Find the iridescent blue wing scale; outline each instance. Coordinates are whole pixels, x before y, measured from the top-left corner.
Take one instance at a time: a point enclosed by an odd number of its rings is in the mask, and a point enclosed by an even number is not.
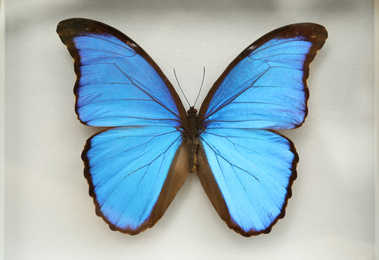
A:
[[[310,23],[289,25],[273,31],[259,39],[242,52],[228,67],[216,82],[205,99],[199,113],[202,131],[200,138],[200,148],[198,152],[198,175],[203,186],[215,209],[230,228],[245,236],[268,233],[277,220],[284,216],[288,199],[291,195],[291,187],[296,175],[296,166],[298,158],[295,148],[290,140],[272,131],[276,129],[289,129],[297,127],[303,123],[307,113],[308,88],[306,83],[308,76],[310,63],[327,38],[327,33],[324,27]]]
[[[154,225],[162,216],[184,182],[188,171],[188,154],[182,142],[184,138],[178,128],[182,125],[186,115],[183,105],[173,87],[153,60],[136,43],[116,29],[95,21],[84,19],[69,19],[59,23],[57,29],[58,34],[74,59],[74,65],[77,78],[74,90],[76,97],[76,112],[80,121],[86,125],[102,127],[116,127],[97,134],[88,140],[82,155],[85,166],[84,172],[90,187],[89,191],[94,200],[97,214],[107,222],[111,229],[134,235]]]

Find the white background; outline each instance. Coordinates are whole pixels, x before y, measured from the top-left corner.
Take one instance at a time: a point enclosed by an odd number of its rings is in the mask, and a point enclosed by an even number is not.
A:
[[[5,259],[233,259],[372,259],[374,255],[374,221],[373,94],[374,88],[373,67],[374,13],[372,1],[336,0],[300,1],[260,0],[207,1],[75,0],[58,1],[44,0],[11,0],[6,5],[5,188]],[[192,104],[200,87],[203,66],[206,66],[206,79],[201,99],[232,59],[257,38],[278,27],[295,22],[315,22],[324,25],[330,34],[327,42],[312,64],[308,83],[310,88],[309,114],[305,124],[299,129],[282,132],[295,143],[300,157],[298,177],[293,186],[293,196],[289,201],[285,218],[277,223],[270,234],[246,238],[231,231],[220,219],[203,191],[196,174],[191,174],[164,216],[155,227],[136,236],[131,236],[111,231],[102,219],[95,215],[92,199],[88,195],[88,186],[82,174],[83,167],[80,155],[87,138],[97,130],[80,124],[74,112],[74,97],[72,90],[75,80],[72,60],[55,31],[58,21],[73,17],[83,17],[101,21],[121,30],[145,49],[174,84],[172,68],[176,69],[181,85]]]

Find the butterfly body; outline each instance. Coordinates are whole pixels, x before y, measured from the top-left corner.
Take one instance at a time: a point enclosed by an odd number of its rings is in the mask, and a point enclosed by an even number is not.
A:
[[[233,60],[209,91],[198,113],[192,106],[187,113],[175,89],[152,58],[135,42],[119,31],[105,24],[91,20],[78,18],[63,21],[58,24],[57,32],[73,58],[77,78],[74,90],[76,97],[76,112],[80,121],[87,125],[108,128],[88,139],[82,155],[85,166],[84,174],[89,184],[90,194],[93,198],[97,214],[107,222],[111,229],[133,235],[137,234],[153,226],[161,218],[183,184],[189,172],[196,172],[205,191],[222,220],[232,229],[244,236],[248,236],[269,233],[273,225],[284,216],[292,185],[297,175],[296,168],[298,157],[295,147],[289,139],[275,132],[276,129],[291,129],[301,126],[307,114],[309,65],[327,38],[327,32],[323,26],[311,23],[303,23],[284,26],[265,35],[249,46]]]
[[[187,111],[187,115],[185,123],[183,127],[184,131],[184,136],[186,144],[187,143],[189,158],[189,169],[190,173],[192,173],[196,172],[197,164],[197,154],[199,143],[200,128],[199,121],[197,113],[197,110],[193,107],[189,107],[191,108]]]

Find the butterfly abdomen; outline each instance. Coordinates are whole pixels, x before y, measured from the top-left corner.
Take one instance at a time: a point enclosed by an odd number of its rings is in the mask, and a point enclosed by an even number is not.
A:
[[[187,143],[189,158],[189,169],[190,173],[192,173],[196,171],[197,165],[197,159],[196,155],[198,147],[199,141],[198,136],[199,122],[198,118],[197,111],[194,107],[190,107],[190,108],[187,113],[187,115],[186,122],[184,127],[185,137]]]

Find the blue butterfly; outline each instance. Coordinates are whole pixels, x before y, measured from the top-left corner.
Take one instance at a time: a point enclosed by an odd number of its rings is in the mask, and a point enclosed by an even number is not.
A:
[[[327,38],[327,30],[322,26],[310,23],[288,25],[268,33],[249,46],[229,65],[210,90],[198,112],[193,106],[187,112],[174,88],[158,66],[142,48],[121,32],[100,22],[84,19],[69,19],[58,23],[57,32],[73,58],[77,78],[74,90],[76,97],[76,112],[80,121],[85,125],[109,128],[89,138],[82,155],[85,166],[85,173],[96,208],[96,213],[108,223],[111,229],[134,235],[152,227],[161,218],[185,180],[188,172],[197,172],[202,185],[215,209],[229,227],[244,236],[269,233],[273,225],[284,216],[286,204],[291,194],[291,187],[296,175],[297,154],[293,142],[273,130],[278,129],[290,129],[298,127],[304,122],[307,112],[309,65]]]

